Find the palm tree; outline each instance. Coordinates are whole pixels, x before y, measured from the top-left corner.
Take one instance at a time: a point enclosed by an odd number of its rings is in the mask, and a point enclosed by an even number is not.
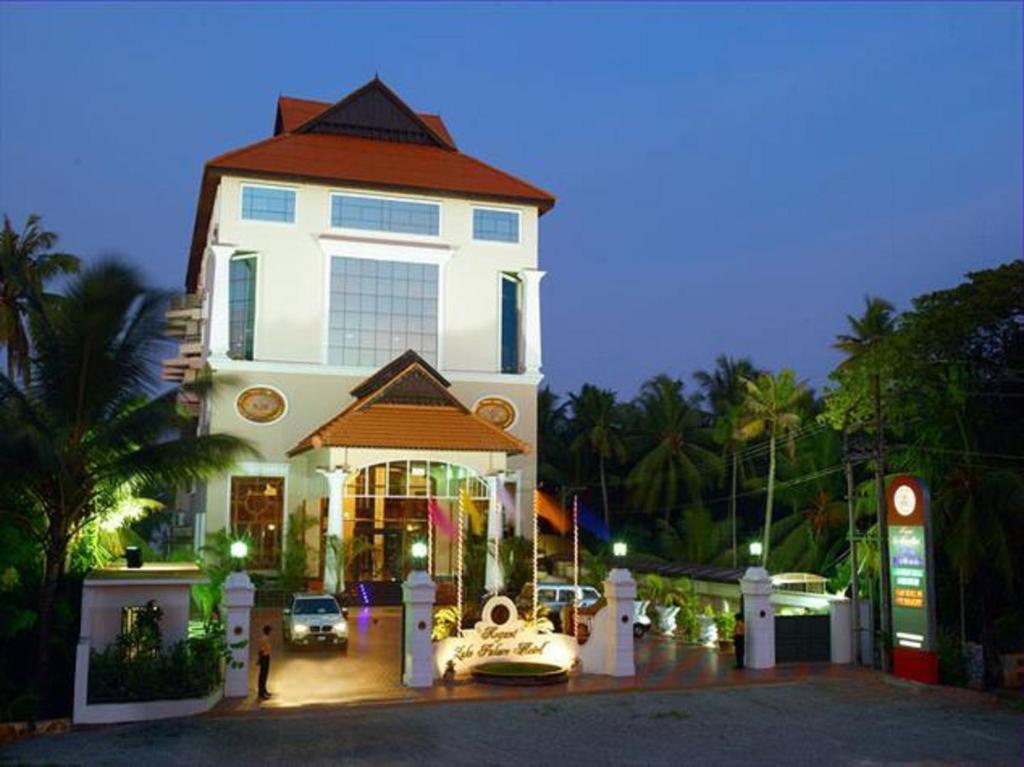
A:
[[[0,345],[6,349],[6,366],[8,379],[19,376],[26,385],[29,380],[29,337],[26,320],[28,303],[35,297],[42,301],[45,284],[58,275],[76,272],[80,262],[75,256],[51,251],[58,239],[56,234],[42,229],[40,216],[33,214],[28,217],[21,234],[17,233],[6,215],[0,237]]]
[[[139,496],[155,488],[174,487],[228,469],[240,453],[250,451],[246,441],[226,435],[191,436],[189,419],[176,406],[174,390],[154,397],[158,385],[155,361],[163,339],[165,295],[145,287],[134,270],[108,261],[77,275],[60,302],[32,302],[29,308],[32,381],[27,387],[0,373],[0,477],[0,506],[34,534],[43,554],[44,566],[38,605],[36,680],[42,690],[48,689],[55,595],[62,576],[69,545],[89,525],[105,518],[115,507],[140,502]]]
[[[661,374],[644,383],[637,401],[639,438],[643,455],[626,478],[635,499],[649,514],[662,505],[667,521],[678,499],[680,487],[684,486],[694,502],[699,504],[705,479],[701,472],[716,474],[720,471],[720,460],[715,450],[711,431],[705,427],[703,413],[683,396],[683,382]]]
[[[794,432],[802,421],[797,408],[808,393],[804,384],[796,381],[794,371],[784,370],[776,376],[765,373],[760,375],[754,380],[744,379],[747,393],[743,406],[744,415],[740,432],[745,439],[752,439],[767,433],[769,444],[769,464],[764,534],[762,545],[762,567],[767,565],[771,540],[771,531],[776,462],[777,441],[783,440],[786,451],[791,456],[795,454]]]
[[[754,379],[760,373],[749,357],[732,358],[726,355],[719,355],[715,361],[715,369],[711,371],[697,371],[693,376],[703,391],[704,398],[710,408],[711,413],[718,417],[725,414],[730,408],[742,404],[746,392],[743,379]]]
[[[538,458],[537,465],[538,479],[543,482],[548,482],[560,485],[565,485],[567,473],[565,467],[567,425],[566,410],[569,403],[559,402],[559,397],[547,386],[538,391],[537,402]]]
[[[623,439],[615,393],[585,383],[578,394],[570,394],[569,401],[572,409],[574,426],[579,432],[571,444],[571,449],[578,454],[585,452],[596,455],[598,463],[606,529],[610,529],[610,514],[607,489],[606,462],[610,459],[625,460],[627,450]]]

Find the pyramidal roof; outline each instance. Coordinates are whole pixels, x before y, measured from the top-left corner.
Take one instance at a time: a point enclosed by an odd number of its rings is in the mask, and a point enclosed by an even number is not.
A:
[[[536,206],[542,215],[553,207],[556,199],[546,191],[460,151],[440,116],[417,113],[377,77],[335,103],[281,97],[278,102],[273,136],[213,158],[205,166],[193,233],[186,287],[194,291],[205,246],[216,192],[221,176],[230,173],[282,181],[304,181],[400,192],[454,194],[472,199],[508,202]]]
[[[470,412],[449,390],[450,384],[430,365],[413,351],[409,350],[352,389],[351,394],[357,399],[337,415],[303,438],[287,455],[292,456],[321,447],[368,447],[516,453],[529,452],[527,444]]]

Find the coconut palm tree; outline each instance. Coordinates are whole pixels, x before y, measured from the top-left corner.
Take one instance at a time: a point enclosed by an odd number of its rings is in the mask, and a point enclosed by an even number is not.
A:
[[[607,488],[606,463],[611,459],[622,461],[626,459],[626,451],[615,393],[585,383],[578,394],[570,394],[569,401],[573,414],[573,425],[579,431],[571,444],[572,451],[578,454],[587,453],[597,456],[606,530],[610,528],[610,513]]]
[[[6,349],[6,368],[8,378],[20,377],[23,383],[28,383],[30,372],[29,359],[29,337],[27,325],[27,306],[33,296],[43,299],[45,285],[57,276],[77,272],[80,262],[75,256],[52,251],[58,239],[56,234],[42,229],[40,216],[33,214],[28,217],[22,232],[15,231],[8,217],[4,217],[3,229],[0,233],[0,345]]]
[[[796,381],[794,371],[784,370],[777,375],[761,374],[755,380],[744,379],[747,393],[743,406],[744,415],[740,432],[745,439],[752,439],[767,434],[769,445],[769,463],[764,533],[762,545],[762,567],[767,565],[770,550],[774,487],[777,461],[776,451],[778,442],[782,439],[786,452],[792,457],[795,453],[794,433],[800,424],[799,406],[808,393],[805,384]]]
[[[679,497],[680,488],[685,488],[693,501],[699,504],[706,475],[716,476],[722,464],[715,448],[711,430],[706,427],[704,416],[695,404],[683,397],[683,382],[660,374],[644,383],[637,401],[637,426],[642,456],[626,478],[634,499],[648,514],[661,506],[667,521]]]
[[[566,415],[567,403],[559,401],[559,396],[548,387],[544,387],[537,394],[538,463],[537,468],[539,481],[561,485],[565,484],[567,475],[566,468],[566,438],[568,425]]]
[[[250,449],[244,440],[225,435],[190,436],[189,420],[176,406],[175,391],[159,394],[158,368],[155,363],[163,338],[165,295],[145,287],[133,269],[107,261],[76,276],[59,302],[32,301],[29,309],[32,381],[27,387],[0,373],[0,506],[34,534],[43,554],[44,568],[38,604],[36,680],[42,690],[48,689],[55,594],[62,576],[69,545],[84,529],[155,488],[176,486],[230,468],[238,455]]]

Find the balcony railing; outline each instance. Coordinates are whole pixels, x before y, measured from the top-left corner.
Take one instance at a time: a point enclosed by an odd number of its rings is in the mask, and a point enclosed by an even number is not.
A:
[[[204,364],[202,337],[202,297],[195,294],[185,294],[172,298],[165,316],[166,320],[165,336],[178,341],[178,351],[176,356],[162,361],[162,379],[168,381],[182,383],[193,382]]]

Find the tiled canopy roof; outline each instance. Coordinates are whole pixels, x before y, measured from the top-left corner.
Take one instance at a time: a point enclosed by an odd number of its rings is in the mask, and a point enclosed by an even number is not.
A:
[[[320,447],[363,447],[498,452],[517,454],[528,452],[527,444],[473,414],[448,391],[449,383],[417,354],[410,350],[353,389],[352,393],[357,399],[340,413],[301,440],[287,455],[292,456]]]
[[[192,240],[187,281],[188,290],[194,290],[220,176],[230,173],[281,180],[303,180],[367,188],[434,193],[453,193],[472,198],[536,205],[542,214],[553,207],[556,199],[544,190],[459,151],[440,116],[416,113],[377,78],[334,104],[283,97],[279,99],[273,137],[221,154],[205,165]]]

